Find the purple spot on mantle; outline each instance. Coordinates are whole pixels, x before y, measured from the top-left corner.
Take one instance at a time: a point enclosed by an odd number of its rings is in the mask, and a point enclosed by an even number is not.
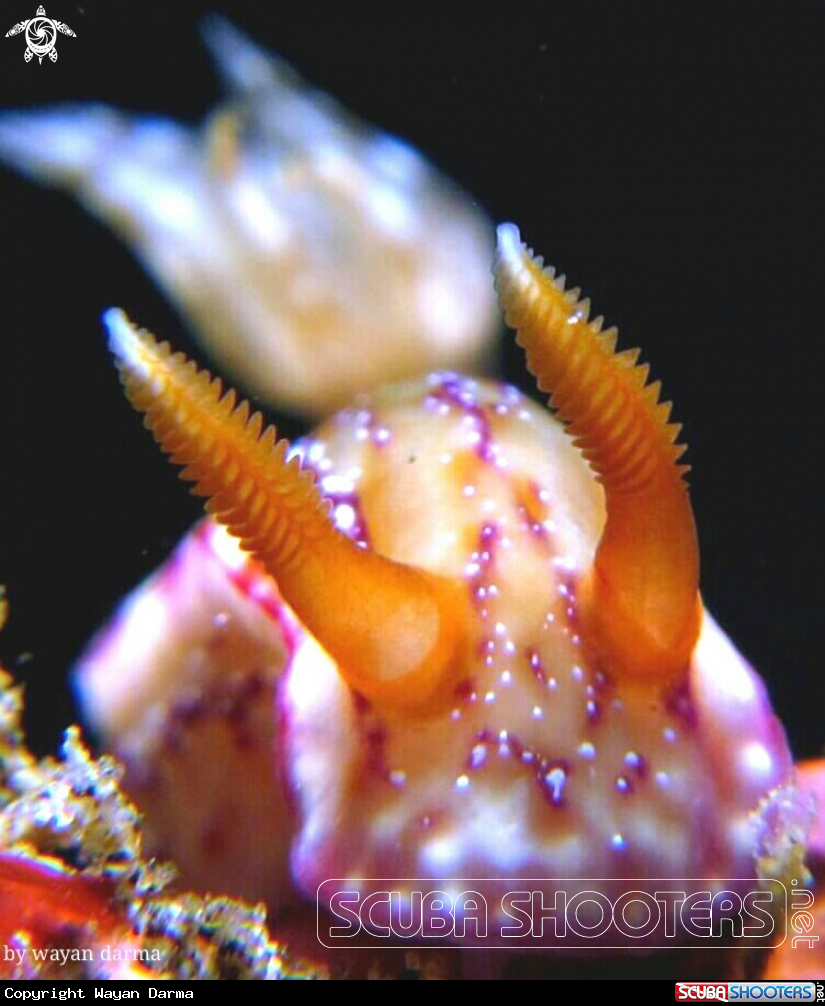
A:
[[[486,463],[496,463],[498,459],[498,446],[493,439],[486,407],[480,404],[476,382],[451,373],[440,374],[427,396],[426,404],[438,404],[457,409],[473,420],[474,434],[472,445],[479,458]]]
[[[553,765],[546,768],[542,773],[539,782],[544,792],[546,797],[552,805],[557,807],[562,805],[564,801],[564,792],[567,781],[567,770],[561,765]]]
[[[666,709],[681,720],[685,727],[694,728],[698,721],[697,712],[690,693],[688,682],[683,682],[669,694],[666,700]]]
[[[628,751],[624,758],[624,763],[627,768],[634,772],[637,778],[642,779],[646,778],[648,772],[648,768],[646,760],[642,755],[634,751]]]
[[[544,667],[539,654],[534,648],[530,647],[525,650],[525,657],[527,658],[530,668],[539,684],[546,684],[547,679],[545,674]]]
[[[196,697],[180,700],[171,707],[164,728],[164,746],[169,753],[183,751],[183,737],[188,730],[208,721],[222,721],[231,731],[232,738],[236,746],[241,749],[253,747],[259,738],[253,715],[266,693],[270,702],[274,685],[266,682],[260,673],[254,672],[231,677],[226,680],[209,682],[205,690]]]
[[[491,763],[490,754],[495,752],[499,759],[510,759],[514,765],[519,766],[532,775],[544,797],[552,806],[560,808],[565,806],[566,787],[571,771],[570,765],[564,760],[549,758],[526,746],[514,735],[506,731],[500,731],[497,735],[486,730],[478,733],[467,762],[468,774]]]

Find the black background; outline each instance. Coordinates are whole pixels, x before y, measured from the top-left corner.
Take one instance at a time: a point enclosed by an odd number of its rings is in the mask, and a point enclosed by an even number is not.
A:
[[[220,10],[363,118],[411,141],[478,198],[494,219],[517,221],[526,239],[593,297],[595,311],[620,327],[623,346],[641,345],[685,429],[703,558],[702,585],[706,603],[767,680],[797,756],[817,755],[825,739],[821,715],[822,584],[823,162],[821,151],[825,92],[825,8],[801,1],[768,3],[558,4],[500,6],[495,18],[461,6],[387,5],[384,17],[307,4],[224,4]],[[40,751],[53,750],[74,713],[66,673],[83,644],[119,599],[160,562],[199,511],[121,396],[99,322],[101,311],[114,303],[185,350],[193,351],[182,320],[119,241],[64,195],[38,189],[2,171],[0,201],[4,257],[0,265],[0,581],[7,585],[12,612],[0,642],[4,663],[27,684],[30,739]],[[66,22],[78,37],[59,38],[57,63],[23,62],[23,39],[1,37],[14,22],[34,15],[36,0],[6,3],[0,42],[0,105],[8,109],[66,100],[89,100],[196,121],[216,102],[220,88],[197,34],[198,17],[218,4],[175,3],[162,17],[136,3],[46,3],[47,15]],[[518,353],[504,352],[506,377],[529,391]]]

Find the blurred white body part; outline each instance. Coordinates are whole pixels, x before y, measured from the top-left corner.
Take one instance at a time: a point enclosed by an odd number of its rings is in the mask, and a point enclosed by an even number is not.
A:
[[[308,89],[289,67],[257,47],[227,23],[216,19],[207,23],[205,35],[231,94],[200,128],[94,105],[0,115],[0,158],[37,181],[68,188],[93,213],[112,225],[126,240],[184,312],[204,344],[240,384],[264,401],[311,415],[325,413],[375,385],[445,367],[479,370],[499,326],[488,274],[494,235],[486,215],[407,144],[360,124],[325,95]]]

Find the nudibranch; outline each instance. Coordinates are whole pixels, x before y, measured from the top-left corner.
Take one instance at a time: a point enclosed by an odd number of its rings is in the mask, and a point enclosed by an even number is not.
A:
[[[156,117],[138,117],[103,106],[79,106],[0,115],[0,158],[35,180],[71,190],[92,213],[115,227],[180,307],[209,351],[252,393],[271,404],[316,416],[349,403],[355,393],[442,367],[474,369],[490,358],[498,327],[494,298],[487,279],[494,232],[485,214],[409,145],[359,123],[324,95],[307,88],[287,65],[261,50],[224,20],[214,18],[205,25],[204,37],[230,89],[230,96],[199,129]]]
[[[522,244],[514,225],[500,227],[495,273],[499,297],[541,389],[553,395],[555,417],[510,387],[445,372],[366,395],[291,448],[218,381],[112,311],[106,319],[127,396],[213,515],[186,539],[170,562],[126,604],[80,662],[79,684],[89,716],[127,766],[159,848],[177,859],[188,882],[264,898],[274,909],[314,892],[327,878],[347,878],[369,891],[371,878],[477,878],[478,891],[496,895],[498,878],[600,878],[605,893],[621,878],[733,878],[800,874],[807,802],[797,794],[787,742],[761,682],[700,602],[697,542],[677,431],[636,350],[615,352],[616,332],[589,318],[589,306]]]

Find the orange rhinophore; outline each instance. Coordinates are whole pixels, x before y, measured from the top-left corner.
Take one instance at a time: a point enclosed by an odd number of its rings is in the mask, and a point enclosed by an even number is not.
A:
[[[579,612],[588,642],[611,673],[629,678],[674,679],[684,672],[700,631],[701,611],[698,593],[699,560],[695,527],[684,475],[688,468],[678,462],[686,447],[676,441],[681,427],[668,421],[672,404],[659,402],[660,382],[647,383],[649,367],[637,364],[638,348],[615,353],[616,328],[601,332],[602,317],[589,321],[589,300],[579,300],[579,290],[564,290],[564,277],[558,278],[524,247],[513,224],[500,227],[495,271],[497,287],[508,323],[515,328],[540,389],[552,395],[551,403],[604,488],[607,518],[591,567],[579,585]]]
[[[195,483],[194,494],[209,497],[207,507],[262,563],[302,621],[338,662],[342,674],[352,687],[367,698],[392,708],[421,709],[451,701],[451,690],[446,682],[460,670],[466,632],[461,588],[447,579],[361,549],[335,527],[312,473],[303,471],[297,458],[287,459],[288,443],[270,426],[262,434],[263,418],[244,402],[237,407],[235,391],[223,392],[222,382],[144,332],[137,332],[119,310],[107,314],[111,342],[130,401],[145,414],[147,426],[174,463],[185,466],[180,477]]]

